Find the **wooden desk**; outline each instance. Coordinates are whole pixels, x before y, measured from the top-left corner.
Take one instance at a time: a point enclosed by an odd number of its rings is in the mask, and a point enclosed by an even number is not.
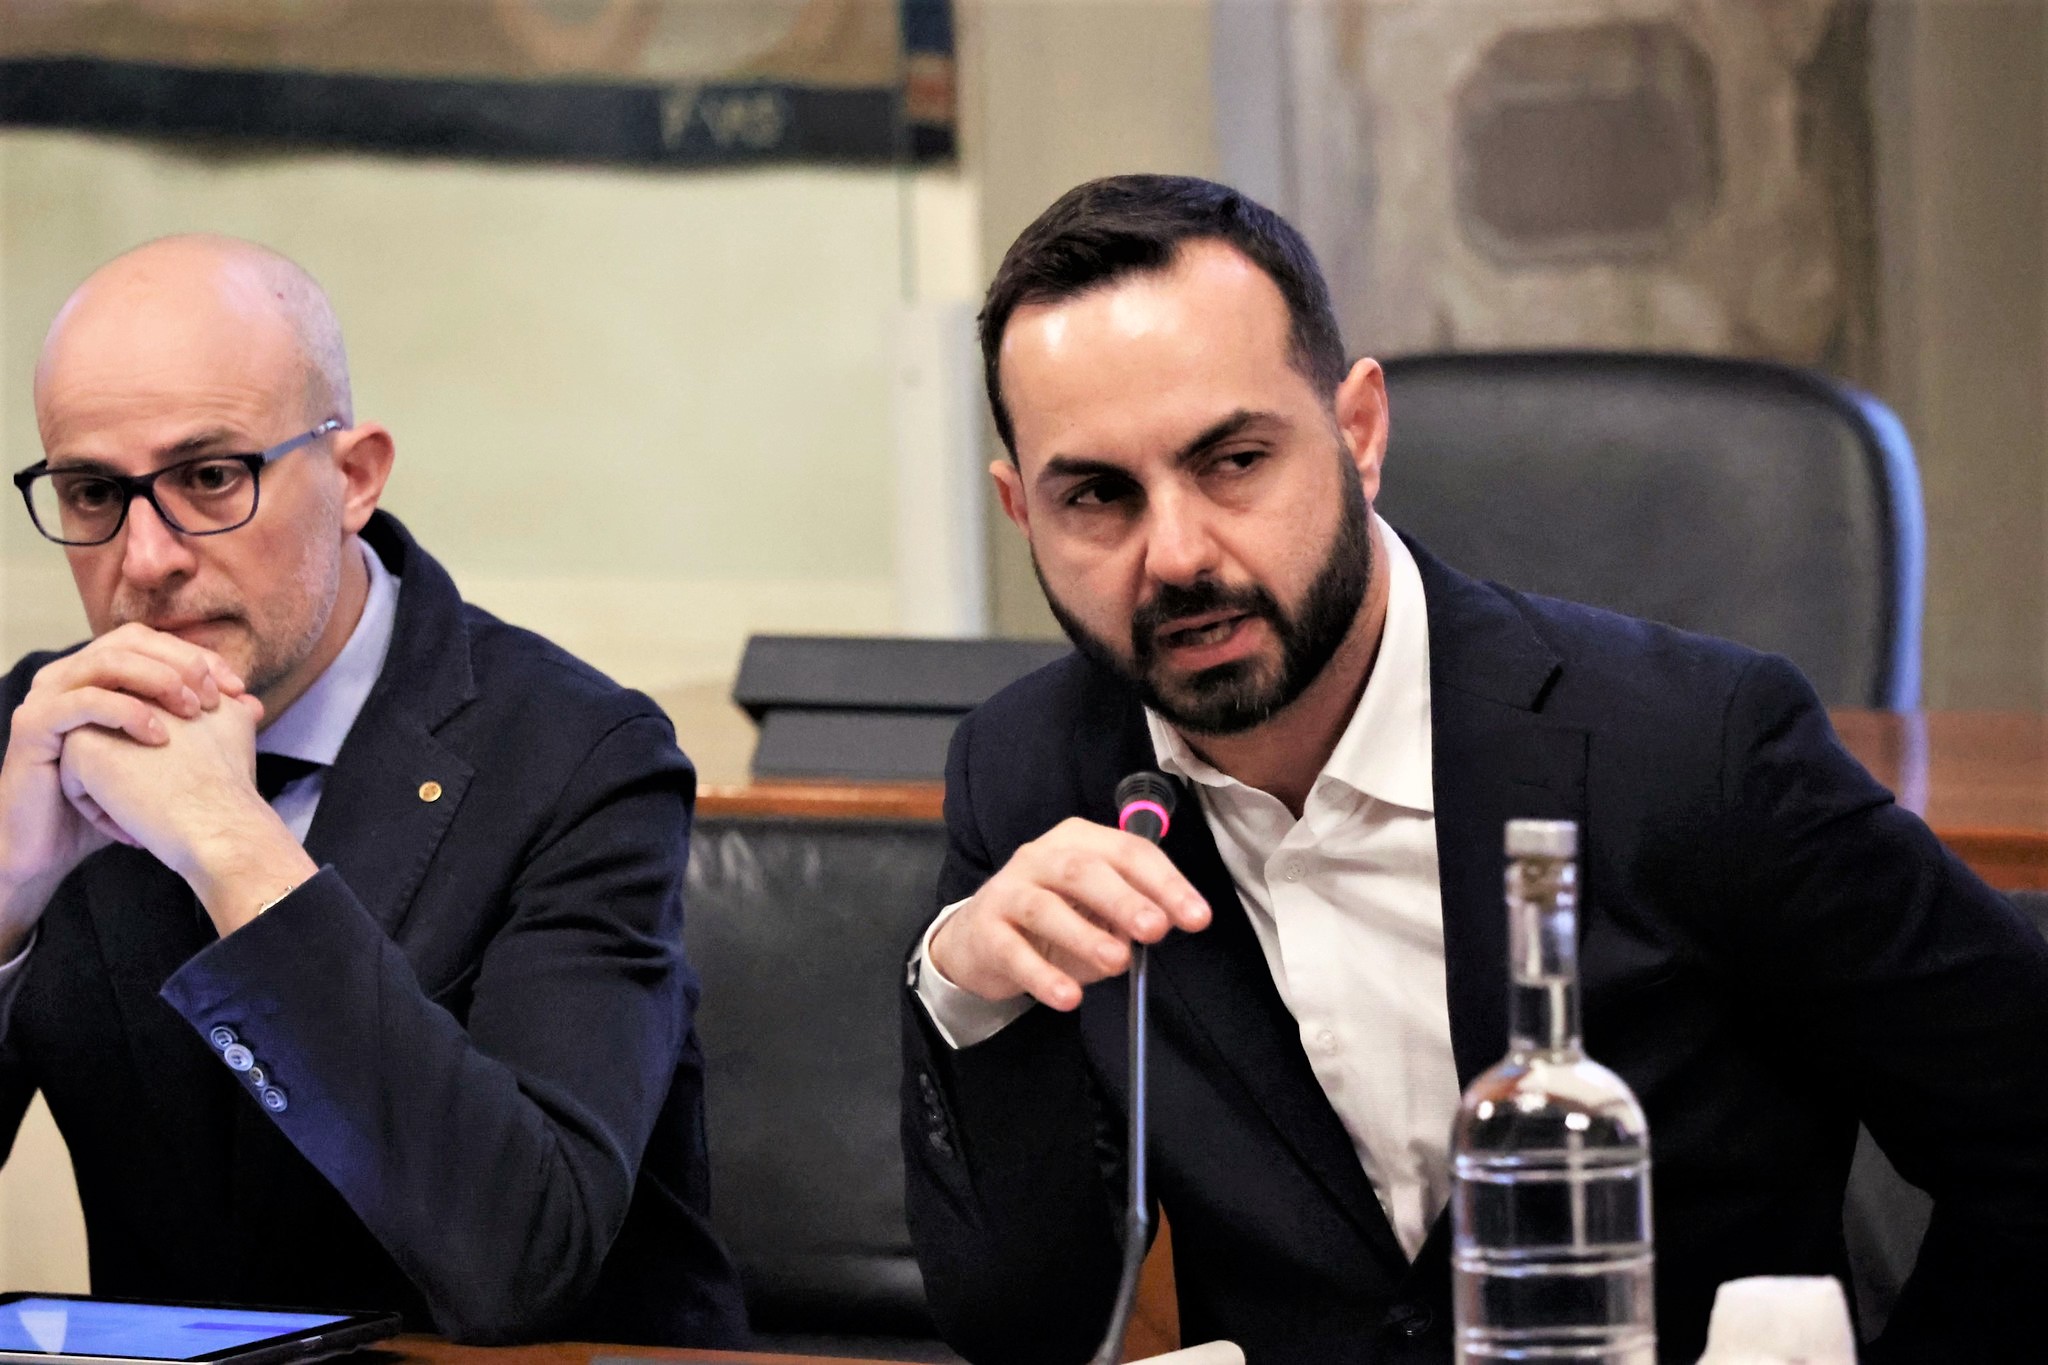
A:
[[[455,1345],[433,1336],[402,1336],[351,1358],[367,1365],[588,1365],[596,1357],[621,1356],[706,1365],[724,1362],[733,1365],[813,1365],[846,1358],[609,1345],[586,1343],[553,1343],[513,1347],[484,1348]]]
[[[1895,713],[1844,710],[1832,713],[1838,730],[1851,752],[1910,809],[1922,815],[1945,844],[1990,884],[2003,890],[2048,890],[2048,715],[1978,712]]]

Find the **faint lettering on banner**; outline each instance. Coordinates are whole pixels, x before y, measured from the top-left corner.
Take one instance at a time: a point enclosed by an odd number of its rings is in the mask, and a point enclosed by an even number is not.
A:
[[[682,167],[798,161],[936,164],[957,155],[952,0],[0,0],[0,122],[16,125],[399,152]]]

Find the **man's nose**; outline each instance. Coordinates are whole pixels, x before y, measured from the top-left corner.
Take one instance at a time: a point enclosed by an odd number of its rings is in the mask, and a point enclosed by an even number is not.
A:
[[[138,494],[132,499],[122,533],[122,577],[137,588],[154,589],[182,573],[190,573],[195,561],[189,539],[172,529],[163,519],[149,499]]]
[[[1187,584],[1216,570],[1220,548],[1208,520],[1207,510],[1200,500],[1175,491],[1152,497],[1148,519],[1145,569],[1149,578],[1158,583]]]

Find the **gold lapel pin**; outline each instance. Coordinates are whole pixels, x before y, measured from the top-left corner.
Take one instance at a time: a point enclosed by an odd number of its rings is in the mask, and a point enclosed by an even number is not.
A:
[[[431,803],[436,801],[441,797],[443,790],[441,784],[435,781],[430,780],[421,784],[418,790],[418,797],[424,802]]]

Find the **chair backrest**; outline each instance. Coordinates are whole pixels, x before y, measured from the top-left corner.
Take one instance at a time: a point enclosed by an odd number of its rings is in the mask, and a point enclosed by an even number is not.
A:
[[[706,1056],[706,1099],[713,1224],[737,1259],[757,1330],[773,1334],[935,1336],[907,1231],[899,1128],[900,994],[909,947],[931,914],[945,834],[938,824],[706,817],[693,830],[685,947],[705,986],[697,1022]]]
[[[1378,510],[1450,563],[1479,577],[1727,638],[1789,656],[1830,705],[1912,709],[1918,702],[1923,536],[1918,480],[1910,444],[1896,417],[1871,396],[1817,374],[1771,363],[1676,355],[1558,352],[1413,356],[1386,361],[1392,437]]]

